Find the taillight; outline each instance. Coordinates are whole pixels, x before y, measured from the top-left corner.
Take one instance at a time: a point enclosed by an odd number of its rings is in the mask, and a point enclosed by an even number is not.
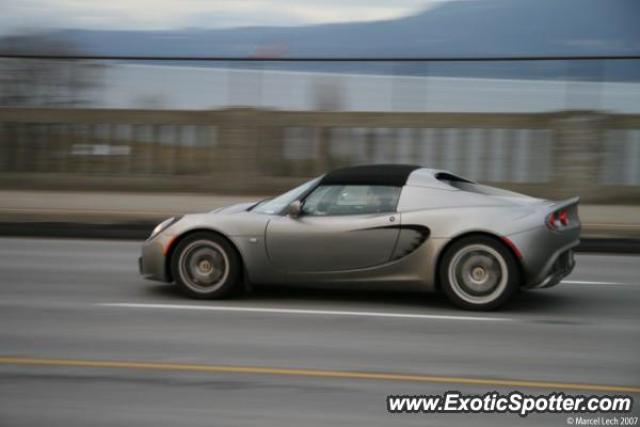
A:
[[[557,228],[555,222],[556,220],[555,213],[552,213],[548,216],[547,221],[547,225],[551,230],[555,230]]]
[[[567,226],[569,222],[568,214],[567,210],[563,210],[559,212],[558,217],[560,221],[560,222],[563,226]]]
[[[553,212],[547,217],[547,221],[546,223],[549,229],[553,230],[557,230],[560,225],[564,227],[569,225],[569,217],[567,209],[563,209],[559,211]]]

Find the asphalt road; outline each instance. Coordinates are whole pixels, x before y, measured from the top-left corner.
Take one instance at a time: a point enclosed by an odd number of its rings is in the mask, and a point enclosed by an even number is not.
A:
[[[628,256],[578,255],[576,272],[554,289],[524,292],[500,312],[474,313],[454,309],[440,296],[405,293],[279,289],[255,291],[239,300],[196,302],[182,298],[172,286],[146,281],[137,276],[136,263],[139,246],[136,242],[0,238],[0,426],[196,426],[455,425],[567,425],[568,414],[536,414],[524,418],[511,414],[478,415],[450,414],[387,414],[385,398],[390,394],[436,394],[451,390],[480,394],[496,390],[503,393],[519,390],[529,394],[545,394],[555,391],[576,394],[626,394],[619,387],[631,388],[637,401],[640,397],[640,257]],[[633,415],[640,415],[640,403],[635,403]]]

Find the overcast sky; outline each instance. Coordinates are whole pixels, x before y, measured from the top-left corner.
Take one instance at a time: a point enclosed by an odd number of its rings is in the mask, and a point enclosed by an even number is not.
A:
[[[1,34],[57,28],[112,29],[171,29],[191,27],[214,28],[260,25],[294,25],[318,23],[373,20],[392,18],[412,14],[432,6],[442,0],[0,0],[0,30]]]

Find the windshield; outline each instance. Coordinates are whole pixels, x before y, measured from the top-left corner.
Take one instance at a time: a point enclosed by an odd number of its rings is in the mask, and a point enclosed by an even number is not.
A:
[[[277,214],[281,212],[292,202],[302,196],[319,182],[320,176],[303,184],[285,193],[274,198],[263,201],[254,206],[251,210],[254,212],[266,214]]]

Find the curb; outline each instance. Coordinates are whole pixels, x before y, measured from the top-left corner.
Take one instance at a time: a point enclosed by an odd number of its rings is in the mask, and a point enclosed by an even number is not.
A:
[[[80,222],[76,223],[68,222],[0,222],[0,236],[11,237],[73,238],[92,239],[145,240],[157,223],[145,221],[137,222],[95,223]],[[586,236],[581,238],[581,242],[575,251],[589,253],[597,252],[604,253],[640,254],[640,238],[626,238],[592,237]]]
[[[138,222],[96,223],[79,222],[77,223],[69,222],[0,222],[0,236],[11,237],[29,237],[62,238],[107,239],[130,240],[145,240],[157,224],[144,221]]]

